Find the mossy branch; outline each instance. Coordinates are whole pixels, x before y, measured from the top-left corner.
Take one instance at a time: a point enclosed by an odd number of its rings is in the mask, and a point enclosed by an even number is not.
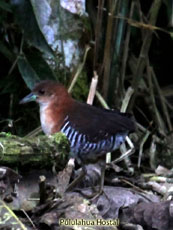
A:
[[[65,135],[61,133],[57,133],[51,136],[44,136],[46,135],[35,137],[23,138],[6,133],[0,133],[0,157],[1,165],[11,165],[20,166],[29,165],[41,167],[50,166],[56,161],[58,162],[58,167],[65,166],[69,153],[69,143]]]

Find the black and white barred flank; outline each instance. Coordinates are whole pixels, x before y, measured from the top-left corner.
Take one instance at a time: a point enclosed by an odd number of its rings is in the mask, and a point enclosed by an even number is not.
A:
[[[95,141],[93,137],[93,141],[90,137],[89,139],[89,135],[82,133],[73,127],[68,119],[66,119],[66,121],[62,128],[61,127],[61,132],[64,133],[70,142],[71,153],[73,158],[74,157],[79,160],[83,160],[85,161],[94,159],[100,156],[105,154],[106,152],[110,152],[119,148],[121,144],[125,141],[125,137],[127,136],[128,132],[126,131],[127,132],[118,133],[113,135],[109,135],[105,132],[105,137],[106,138]]]

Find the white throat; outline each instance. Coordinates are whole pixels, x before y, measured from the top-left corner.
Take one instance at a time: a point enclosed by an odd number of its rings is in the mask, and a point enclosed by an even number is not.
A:
[[[39,103],[40,107],[40,116],[41,126],[44,133],[48,135],[51,134],[51,130],[53,126],[53,124],[50,119],[49,113],[50,113],[49,107],[50,103],[46,102],[48,103]]]

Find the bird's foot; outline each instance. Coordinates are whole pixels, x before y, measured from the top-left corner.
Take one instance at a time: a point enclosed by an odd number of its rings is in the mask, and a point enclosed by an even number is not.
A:
[[[97,192],[96,192],[91,195],[94,195],[90,198],[91,200],[92,201],[93,201],[105,192],[102,190]]]
[[[85,174],[86,174],[84,170],[82,170],[81,174],[69,184],[66,190],[66,192],[68,192],[72,191],[75,186],[84,178]]]
[[[77,192],[78,192],[83,196],[88,199],[90,199],[91,203],[92,202],[100,196],[104,194],[107,199],[110,200],[105,191],[103,190],[105,189],[98,188],[100,189],[96,191],[96,187],[92,187],[93,191],[94,190],[91,194],[87,194],[87,193],[80,189],[77,190]]]
[[[91,201],[95,199],[100,196],[103,192],[103,190],[96,191],[95,187],[94,189],[93,187],[91,188],[95,190],[90,194],[85,193],[87,192],[80,190],[82,189],[77,189],[76,191],[78,192],[83,196],[88,199],[91,199]]]

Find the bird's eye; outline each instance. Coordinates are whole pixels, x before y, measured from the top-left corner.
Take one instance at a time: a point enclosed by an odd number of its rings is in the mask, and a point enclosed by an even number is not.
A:
[[[39,92],[40,95],[44,95],[45,94],[45,90],[44,89],[40,89]]]

